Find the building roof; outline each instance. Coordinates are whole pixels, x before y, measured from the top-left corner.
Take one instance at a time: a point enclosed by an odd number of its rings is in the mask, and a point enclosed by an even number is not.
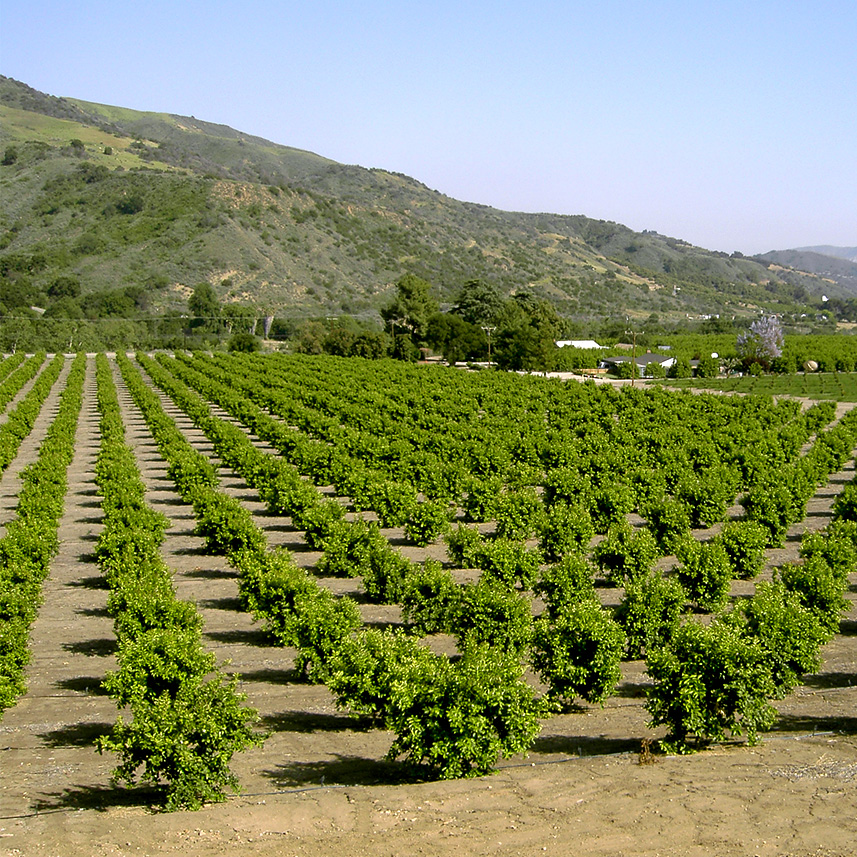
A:
[[[676,361],[676,357],[651,352],[647,352],[634,358],[622,355],[606,357],[602,359],[602,363],[607,364],[616,364],[634,361],[641,368],[653,363],[657,363],[667,368],[673,365]]]
[[[561,340],[556,342],[556,345],[561,348],[567,346],[582,349],[601,349],[607,346],[600,346],[595,340]]]

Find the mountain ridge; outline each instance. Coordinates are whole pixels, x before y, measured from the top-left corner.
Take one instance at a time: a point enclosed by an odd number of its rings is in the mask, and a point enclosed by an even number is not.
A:
[[[507,295],[523,291],[551,300],[563,315],[576,319],[704,316],[721,313],[751,316],[761,311],[792,311],[826,293],[852,298],[857,288],[783,266],[779,260],[713,252],[655,232],[638,233],[621,224],[575,215],[511,212],[453,199],[403,174],[351,165],[192,117],[146,112],[43,94],[22,83],[0,76],[0,105],[5,113],[0,138],[7,152],[2,169],[3,204],[0,208],[0,273],[44,293],[58,275],[79,278],[83,292],[127,288],[142,282],[159,284],[150,297],[155,308],[178,308],[195,282],[211,282],[223,301],[251,303],[293,316],[352,314],[375,318],[402,273],[415,273],[432,283],[440,301],[450,303],[467,279],[482,278]]]

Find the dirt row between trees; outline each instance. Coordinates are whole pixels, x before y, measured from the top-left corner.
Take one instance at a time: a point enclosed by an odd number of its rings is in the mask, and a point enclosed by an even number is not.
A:
[[[504,761],[494,776],[452,782],[406,783],[395,765],[383,760],[392,738],[382,730],[365,728],[337,709],[327,689],[298,681],[292,651],[270,646],[238,602],[235,574],[222,558],[203,554],[191,510],[177,497],[151,435],[115,372],[128,442],[134,447],[150,503],[173,521],[162,549],[180,598],[194,599],[205,621],[205,643],[241,677],[241,688],[271,734],[264,746],[234,757],[232,764],[244,793],[195,813],[150,814],[147,795],[110,786],[113,758],[98,756],[92,742],[116,720],[115,704],[100,692],[100,681],[115,662],[115,641],[98,570],[91,555],[100,527],[101,513],[93,476],[99,440],[94,361],[90,359],[64,518],[60,526],[61,549],[44,588],[45,601],[33,630],[28,693],[0,720],[0,854],[69,857],[98,854],[277,855],[459,855],[463,853],[615,855],[738,855],[842,857],[853,853],[857,835],[857,573],[850,576],[850,610],[837,636],[825,648],[823,669],[778,706],[782,717],[756,749],[737,742],[685,757],[659,757],[655,764],[639,765],[642,739],[658,736],[646,727],[644,665],[626,662],[618,693],[601,707],[588,705],[548,720],[528,756]],[[285,519],[268,516],[254,491],[232,473],[223,471],[222,487],[245,502],[272,543],[288,546],[301,566],[312,567],[318,559]],[[0,506],[7,521],[14,507],[16,473],[34,457],[55,411],[63,374],[18,457],[0,481]],[[854,475],[851,465],[818,493],[784,549],[771,553],[775,565],[796,558],[801,531],[825,527],[834,495]],[[211,455],[211,445],[170,402],[164,404],[197,449]],[[380,624],[399,621],[398,608],[360,603],[365,621]],[[359,583],[334,579],[330,586],[359,597]],[[401,531],[385,531],[395,545],[403,545]],[[402,546],[408,556],[421,559],[427,552]],[[443,547],[433,546],[428,552],[442,558]]]

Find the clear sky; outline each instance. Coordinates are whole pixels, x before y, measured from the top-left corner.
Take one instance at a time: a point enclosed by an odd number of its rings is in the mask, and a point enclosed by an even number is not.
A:
[[[587,215],[678,237],[710,249],[751,253],[817,244],[857,246],[857,0],[565,0],[422,0],[156,0],[80,2],[4,0],[0,9],[0,72],[51,94],[139,109],[192,115],[347,163],[405,173],[452,197],[505,209]]]

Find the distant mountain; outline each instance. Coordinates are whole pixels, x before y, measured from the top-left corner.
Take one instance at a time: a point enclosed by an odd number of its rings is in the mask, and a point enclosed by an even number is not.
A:
[[[799,251],[810,252],[832,257],[844,259],[848,261],[857,263],[857,247],[839,247],[824,245],[821,246],[797,248]]]
[[[192,286],[206,280],[223,301],[252,304],[285,317],[333,316],[345,313],[375,318],[403,273],[415,273],[432,283],[439,301],[451,303],[466,280],[480,277],[506,294],[525,292],[551,300],[561,314],[579,321],[609,317],[644,319],[654,312],[667,321],[712,314],[753,315],[761,309],[796,313],[825,294],[849,297],[857,293],[857,281],[837,279],[779,260],[711,252],[675,238],[582,216],[507,212],[450,198],[402,174],[341,164],[324,157],[190,117],[138,111],[48,95],[0,75],[0,309],[36,304],[54,312],[71,311],[68,280],[78,283],[81,296],[72,298],[88,312],[129,312],[129,300],[136,310],[182,309]]]
[[[772,263],[817,276],[832,284],[845,289],[852,294],[857,294],[857,248],[813,247],[771,252],[755,257],[768,263]]]

